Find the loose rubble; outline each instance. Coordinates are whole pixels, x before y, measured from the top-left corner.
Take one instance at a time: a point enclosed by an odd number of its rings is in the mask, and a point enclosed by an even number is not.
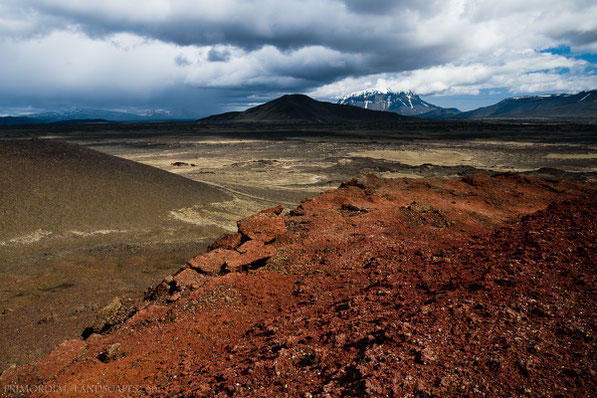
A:
[[[34,365],[8,370],[0,379],[4,383],[114,384],[144,385],[152,388],[131,395],[180,396],[306,396],[592,396],[597,394],[596,310],[597,218],[596,187],[567,181],[548,181],[504,173],[496,176],[475,175],[453,180],[425,179],[382,180],[370,174],[347,181],[339,188],[309,199],[283,217],[281,207],[266,210],[238,222],[238,233],[223,236],[176,273],[148,291],[144,300],[122,311],[115,301],[101,311],[86,340],[61,343],[47,358]]]

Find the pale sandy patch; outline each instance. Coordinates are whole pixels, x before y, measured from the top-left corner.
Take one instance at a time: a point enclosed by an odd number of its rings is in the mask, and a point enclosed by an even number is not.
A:
[[[44,238],[52,235],[52,232],[43,230],[39,228],[38,230],[30,234],[25,235],[5,241],[0,241],[0,246],[8,246],[26,244],[30,244],[38,242]]]
[[[237,220],[244,218],[261,210],[263,206],[258,202],[249,199],[235,198],[233,200],[211,204],[205,207],[199,206],[169,211],[170,217],[176,220],[190,224],[203,226],[210,225],[219,227],[229,232],[237,232]]]
[[[529,142],[507,141],[484,140],[474,140],[475,143],[490,145],[509,146],[520,147],[543,146],[548,145],[552,145],[554,144],[549,144]]]
[[[411,173],[395,172],[383,172],[377,174],[379,177],[391,179],[392,178],[423,178],[423,176],[416,174]]]
[[[239,140],[227,139],[223,139],[221,140],[200,140],[192,141],[193,143],[198,144],[214,145],[227,144],[234,144],[255,143],[262,143],[265,141],[254,140],[248,139],[244,140],[240,139]]]
[[[99,235],[104,235],[120,233],[124,233],[131,232],[128,230],[121,230],[101,229],[103,230],[85,231],[81,231],[73,230],[69,231],[69,234],[79,237],[87,237]]]
[[[37,243],[43,240],[56,240],[75,237],[78,238],[84,238],[96,236],[103,236],[113,234],[122,234],[134,231],[132,230],[124,230],[104,229],[88,231],[73,230],[62,233],[57,233],[39,229],[32,233],[8,240],[0,241],[0,247],[5,246],[12,246],[32,244]]]
[[[545,156],[546,158],[555,159],[593,159],[597,158],[597,153],[593,154],[570,154],[556,153],[552,153]]]
[[[182,209],[172,210],[169,213],[170,217],[178,221],[190,224],[197,225],[206,225],[215,224],[214,220],[210,220],[202,215],[203,212],[199,209],[193,208],[180,208]]]

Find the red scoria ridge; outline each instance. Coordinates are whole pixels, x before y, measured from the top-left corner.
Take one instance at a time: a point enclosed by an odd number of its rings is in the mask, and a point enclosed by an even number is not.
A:
[[[278,207],[239,222],[240,234],[227,235],[212,244],[211,251],[190,261],[188,265],[147,292],[146,300],[134,306],[109,307],[98,319],[103,327],[84,341],[66,341],[36,364],[12,370],[1,377],[4,384],[64,385],[63,395],[74,395],[75,386],[130,386],[120,395],[293,397],[336,396],[597,396],[595,243],[597,239],[596,187],[567,181],[547,181],[518,175],[468,176],[461,179],[382,179],[369,175],[347,181],[339,188],[309,199],[283,217]]]

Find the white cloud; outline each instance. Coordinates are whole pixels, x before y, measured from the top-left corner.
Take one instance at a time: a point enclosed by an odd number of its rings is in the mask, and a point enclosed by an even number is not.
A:
[[[314,96],[324,98],[338,98],[348,93],[362,89],[363,87],[379,89],[389,88],[399,91],[412,89],[423,95],[477,95],[482,89],[505,88],[514,94],[553,91],[580,91],[584,89],[597,87],[597,75],[583,73],[588,65],[586,61],[573,59],[548,53],[543,53],[531,50],[517,52],[505,51],[497,51],[493,54],[483,57],[468,57],[458,64],[452,63],[395,74],[384,73],[355,78],[349,78],[320,87],[309,93]]]
[[[272,46],[265,46],[258,50],[248,52],[238,48],[230,47],[218,51],[224,51],[227,55],[225,60],[217,62],[209,62],[212,49],[191,67],[185,81],[190,84],[202,87],[233,87],[266,86],[283,88],[288,87],[299,88],[301,83],[306,86],[312,85],[311,80],[319,81],[321,74],[329,73],[335,69],[343,70],[347,68],[358,69],[358,63],[362,61],[361,56],[357,54],[346,54],[320,46],[311,46],[292,51],[282,51]]]
[[[0,40],[0,49],[4,59],[10,61],[0,63],[0,85],[4,93],[13,90],[20,93],[24,91],[42,94],[50,92],[64,92],[93,91],[97,96],[112,91],[119,94],[133,92],[139,95],[144,95],[150,91],[184,80],[184,69],[176,64],[175,59],[186,52],[192,54],[192,49],[169,45],[159,41],[149,40],[128,34],[116,34],[102,40],[90,38],[77,31],[56,31],[43,37],[33,37],[22,41]]]
[[[221,0],[217,2],[194,0],[3,0],[0,4],[0,51],[6,61],[0,64],[0,91],[4,97],[28,97],[33,103],[38,97],[71,94],[82,101],[102,95],[118,98],[148,98],[170,87],[188,85],[200,96],[204,89],[235,89],[243,96],[264,95],[269,92],[309,92],[317,97],[328,98],[367,88],[390,86],[396,89],[414,89],[423,94],[474,94],[484,89],[500,88],[514,92],[551,91],[574,91],[596,88],[595,74],[588,73],[587,62],[540,52],[547,48],[568,45],[573,53],[579,51],[597,53],[597,3],[586,0],[428,0],[370,1],[352,0]]]

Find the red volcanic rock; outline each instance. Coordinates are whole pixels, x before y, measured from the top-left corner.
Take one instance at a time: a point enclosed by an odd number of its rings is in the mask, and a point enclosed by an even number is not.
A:
[[[237,272],[244,269],[253,268],[260,264],[264,263],[268,259],[276,253],[276,249],[271,245],[265,245],[262,241],[252,240],[246,242],[237,248],[238,253],[242,253],[238,256],[232,257],[226,261],[226,265],[229,270],[233,272]]]
[[[209,251],[220,248],[225,249],[233,250],[234,249],[241,244],[242,234],[238,233],[232,233],[228,234],[224,234],[213,242],[213,243],[208,246],[207,250]]]
[[[342,183],[341,187],[348,187],[352,186],[360,188],[364,190],[368,195],[374,193],[375,189],[383,185],[384,180],[380,178],[373,174],[367,174],[347,180]]]
[[[467,175],[463,177],[462,178],[463,181],[470,185],[480,187],[489,185],[489,177],[483,174],[470,174],[472,175]]]
[[[239,255],[234,251],[226,249],[216,249],[195,257],[188,262],[188,265],[200,272],[209,275],[216,275],[220,274],[227,260]]]
[[[86,349],[87,345],[84,341],[78,340],[63,340],[48,356],[48,360],[49,360],[55,363],[55,365],[62,366],[66,366],[73,362]]]
[[[260,240],[264,242],[270,242],[280,235],[286,233],[286,227],[283,218],[277,215],[281,212],[282,208],[279,206],[274,208],[265,210],[259,213],[239,221],[237,222],[238,230],[241,234],[249,239],[256,240]]]
[[[198,285],[203,277],[202,275],[192,268],[184,268],[174,275],[173,278],[174,285],[177,290],[182,290],[188,288],[192,288]]]
[[[154,396],[241,396],[245,397],[310,396],[596,396],[597,274],[597,186],[564,181],[556,182],[512,175],[458,179],[407,179],[383,180],[371,175],[350,180],[340,187],[304,201],[298,209],[283,217],[289,231],[266,245],[261,238],[249,240],[232,251],[221,248],[197,257],[196,268],[182,271],[158,285],[129,319],[75,346],[62,346],[34,365],[15,369],[0,377],[2,383],[70,385],[142,385]],[[243,235],[260,226],[258,220],[282,219],[275,211],[250,217]],[[197,270],[207,262],[216,276],[199,275]],[[221,272],[223,260],[226,268],[245,272]]]
[[[265,242],[258,240],[251,240],[246,242],[241,245],[236,249],[239,253],[243,254],[248,252],[252,252],[260,250],[265,246]]]
[[[157,319],[162,319],[167,312],[168,308],[166,306],[149,303],[145,303],[146,305],[141,307],[135,314],[126,321],[126,325],[130,327],[134,327],[155,321]]]
[[[278,205],[278,206],[263,210],[259,213],[263,214],[276,215],[280,215],[284,209],[282,205]]]

